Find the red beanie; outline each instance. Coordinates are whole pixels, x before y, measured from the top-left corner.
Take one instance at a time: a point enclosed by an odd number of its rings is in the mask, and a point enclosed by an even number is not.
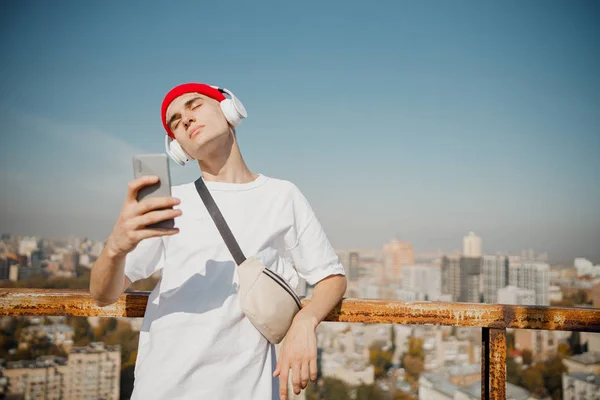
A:
[[[175,138],[167,124],[166,117],[166,112],[168,107],[173,100],[182,95],[188,93],[194,93],[194,92],[202,94],[221,102],[227,98],[217,89],[205,84],[197,83],[186,83],[175,87],[169,91],[162,102],[161,113],[162,122],[167,134],[173,138]]]

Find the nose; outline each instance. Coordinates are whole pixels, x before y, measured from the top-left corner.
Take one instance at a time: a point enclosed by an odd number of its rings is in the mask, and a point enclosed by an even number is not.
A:
[[[192,123],[193,122],[195,122],[195,119],[191,113],[187,113],[189,114],[184,115],[182,119],[182,121],[186,129],[188,129]]]

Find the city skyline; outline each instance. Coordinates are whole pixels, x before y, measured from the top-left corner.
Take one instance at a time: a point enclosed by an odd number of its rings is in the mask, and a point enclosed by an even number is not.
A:
[[[600,99],[600,57],[597,52],[599,28],[593,18],[600,6],[586,1],[567,6],[559,2],[439,5],[433,10],[423,5],[402,3],[375,8],[359,2],[332,3],[288,9],[263,3],[236,7],[218,4],[202,6],[180,3],[174,7],[189,14],[227,15],[227,19],[205,19],[196,29],[161,7],[127,5],[95,7],[75,2],[50,5],[41,2],[6,6],[0,30],[7,39],[0,48],[8,61],[0,67],[3,77],[0,104],[4,145],[0,153],[0,231],[25,235],[58,236],[78,235],[105,241],[121,208],[127,181],[132,178],[131,157],[136,154],[165,152],[158,111],[162,97],[172,85],[194,80],[227,86],[242,99],[250,114],[238,131],[242,152],[253,171],[295,182],[309,199],[335,248],[378,248],[394,237],[410,242],[417,252],[461,250],[463,236],[472,231],[482,238],[484,255],[532,248],[548,254],[550,263],[565,264],[580,256],[600,263],[600,189],[596,177],[600,171],[600,120],[595,110]],[[195,165],[181,168],[171,163],[174,185],[191,181],[200,173]]]
[[[477,239],[480,247],[482,240],[471,231],[463,237],[463,249],[455,248],[446,252],[439,249],[432,251],[415,251],[414,246],[409,242],[396,237],[390,238],[379,247],[367,247],[363,246],[353,247],[335,247],[336,252],[360,252],[365,251],[369,254],[378,254],[383,259],[390,246],[394,247],[401,243],[405,243],[411,254],[412,262],[403,262],[402,265],[429,265],[433,262],[439,262],[441,267],[442,258],[447,256],[454,257],[470,257],[481,258],[499,256],[520,259],[527,261],[540,261],[548,263],[552,266],[563,267],[577,267],[578,260],[586,260],[592,268],[596,263],[593,259],[589,260],[585,257],[576,257],[572,262],[558,263],[550,261],[546,251],[540,251],[531,247],[513,251],[482,251],[476,254],[469,254],[470,248],[465,247],[467,239],[472,240],[473,236]],[[85,236],[70,235],[62,236],[55,236],[31,235],[27,234],[21,235],[9,232],[0,232],[0,236],[6,236],[13,239],[19,239],[21,244],[25,240],[49,243],[63,243],[66,249],[76,250],[85,241],[97,247],[97,255],[99,255],[106,240]],[[14,254],[29,254],[18,249]],[[78,243],[74,247],[72,243]]]

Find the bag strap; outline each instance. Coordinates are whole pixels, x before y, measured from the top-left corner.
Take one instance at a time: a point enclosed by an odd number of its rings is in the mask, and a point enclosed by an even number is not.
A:
[[[224,218],[221,212],[216,204],[205,183],[201,175],[195,182],[195,186],[209,213],[227,246],[237,265],[241,265],[246,259],[243,253]]]

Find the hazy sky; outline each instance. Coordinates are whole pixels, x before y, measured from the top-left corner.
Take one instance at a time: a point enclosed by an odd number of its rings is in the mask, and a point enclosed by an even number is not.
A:
[[[244,157],[253,171],[295,182],[309,199],[335,247],[379,247],[394,236],[411,242],[417,252],[460,249],[463,236],[471,230],[483,238],[484,252],[534,250],[548,253],[552,262],[571,262],[577,256],[600,261],[600,2],[518,1],[490,2],[463,1],[325,2],[157,2],[5,1],[0,6],[0,119],[3,144],[0,148],[0,232],[39,235],[85,235],[103,241],[111,231],[132,174],[131,157],[136,154],[164,152],[159,106],[166,91],[179,83],[195,81],[228,87],[243,101],[249,113],[238,134]],[[174,184],[195,180],[199,172],[197,165],[171,167]]]

